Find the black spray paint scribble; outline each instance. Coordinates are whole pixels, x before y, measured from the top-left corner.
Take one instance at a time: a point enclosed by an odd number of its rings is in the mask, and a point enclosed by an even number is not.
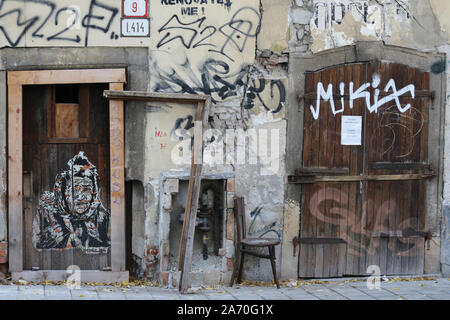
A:
[[[56,248],[61,249],[80,248],[89,253],[104,252],[110,247],[109,228],[110,214],[101,202],[97,169],[82,152],[80,152],[68,162],[69,169],[56,176],[53,192],[46,191],[42,193],[33,223],[33,232],[32,239],[35,249],[45,249]]]
[[[204,5],[213,4],[222,5],[227,7],[231,7],[232,3],[231,0],[161,0],[161,4],[164,5],[172,5],[170,6],[179,5]]]
[[[249,7],[243,7],[236,12],[228,22],[219,27],[212,25],[205,25],[206,16],[202,18],[188,22],[184,22],[175,14],[157,31],[162,35],[161,39],[158,43],[156,48],[160,48],[177,40],[187,49],[192,49],[203,46],[207,46],[212,47],[207,51],[219,53],[232,61],[234,61],[231,57],[232,51],[236,50],[242,54],[250,38],[255,40],[259,33],[261,22],[261,14],[253,8]],[[222,38],[216,39],[219,35]],[[214,37],[215,41],[210,41]]]
[[[173,127],[170,134],[172,140],[175,141],[183,141],[187,139],[191,140],[190,146],[190,150],[192,150],[194,142],[194,137],[192,133],[187,133],[190,129],[194,128],[193,115],[189,115],[183,118],[178,118],[176,119]]]
[[[172,68],[161,69],[157,62],[153,63],[153,70],[158,80],[153,87],[153,91],[158,92],[183,93],[212,95],[213,104],[231,97],[236,97],[242,94],[245,88],[247,89],[244,95],[243,107],[246,109],[252,109],[255,105],[255,101],[258,100],[266,110],[276,114],[281,111],[286,102],[286,89],[284,84],[281,80],[273,79],[248,79],[247,66],[243,66],[236,72],[231,72],[231,67],[224,60],[208,59],[195,72],[187,58],[184,63],[176,70]],[[272,101],[270,103],[265,100],[262,94],[266,90],[270,90],[269,96]],[[195,76],[196,73],[200,74],[200,78]]]
[[[277,236],[278,239],[281,239],[281,232],[275,228],[277,226],[277,222],[275,221],[268,223],[264,221],[262,213],[263,207],[256,207],[250,214],[251,222],[248,228],[248,236],[257,236],[260,238],[268,234],[273,233]]]
[[[0,30],[7,42],[6,46],[15,47],[19,45],[26,35],[31,35],[31,38],[47,39],[50,43],[55,40],[66,41],[72,43],[80,43],[82,38],[81,33],[85,31],[84,40],[84,45],[88,46],[90,30],[98,30],[106,35],[110,30],[112,24],[120,9],[105,4],[97,0],[91,0],[88,13],[81,17],[79,10],[73,6],[57,8],[58,2],[42,0],[3,0],[0,4]],[[32,10],[28,10],[28,15],[31,12],[41,12],[28,19],[24,17],[24,9],[28,6],[33,6]],[[80,29],[80,34],[72,35],[74,28],[72,28],[80,22],[84,29]],[[57,29],[49,34],[44,34],[43,28],[49,26],[52,30]],[[6,19],[10,19],[11,16],[16,18],[14,24],[6,23]],[[118,35],[113,32],[110,35],[110,39],[118,39]],[[67,24],[67,19],[62,18],[68,14],[71,18],[71,23]],[[70,30],[71,36],[67,34]]]
[[[432,64],[430,68],[431,72],[434,74],[440,74],[446,71],[446,62],[443,60],[439,61],[437,61]]]

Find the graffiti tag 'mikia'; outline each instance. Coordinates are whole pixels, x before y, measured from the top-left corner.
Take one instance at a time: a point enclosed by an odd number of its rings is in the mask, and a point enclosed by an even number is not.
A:
[[[379,99],[380,91],[378,87],[381,81],[380,76],[376,74],[373,77],[372,83],[368,82],[363,84],[355,91],[353,82],[349,82],[349,101],[350,109],[353,109],[354,100],[364,98],[365,100],[367,109],[371,112],[377,112],[380,107],[389,102],[394,101],[399,111],[403,113],[411,108],[411,103],[403,107],[400,103],[399,97],[410,91],[411,98],[415,99],[415,86],[412,84],[408,85],[398,91],[394,79],[390,79],[384,89],[385,92],[389,92],[392,88],[392,93]],[[325,101],[329,101],[333,114],[343,113],[344,109],[344,103],[345,83],[341,82],[340,84],[341,106],[340,110],[336,110],[333,94],[333,85],[329,84],[326,91],[321,81],[317,85],[317,92],[316,109],[311,104],[310,109],[314,119],[318,120],[320,112],[320,103],[322,98]],[[365,91],[371,86],[375,89],[374,94],[374,103],[371,105],[371,95],[369,91]]]

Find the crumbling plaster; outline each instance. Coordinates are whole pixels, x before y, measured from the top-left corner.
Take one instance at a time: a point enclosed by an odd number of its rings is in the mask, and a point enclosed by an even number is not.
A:
[[[74,9],[80,14],[75,26],[64,33],[65,40],[53,37],[73,16],[73,11],[62,10],[56,18],[57,11],[74,3],[69,0],[62,0],[45,6],[32,1],[5,1],[0,8],[0,13],[15,9],[22,14],[19,18],[28,23],[17,26],[18,13],[2,17],[3,32],[0,36],[0,47],[68,47],[63,55],[48,55],[34,48],[29,48],[23,61],[18,61],[13,52],[1,56],[1,66],[23,66],[62,65],[76,62],[83,64],[87,47],[123,47],[140,46],[148,49],[146,70],[128,71],[128,89],[167,92],[210,94],[214,100],[210,115],[209,125],[223,134],[229,129],[264,130],[276,130],[279,140],[279,167],[274,174],[266,171],[259,157],[257,165],[221,164],[215,167],[205,166],[205,175],[236,179],[236,194],[245,197],[248,224],[256,237],[273,227],[272,232],[284,241],[277,249],[277,265],[282,278],[296,277],[298,259],[292,256],[292,237],[298,234],[299,205],[298,189],[286,187],[286,172],[291,175],[293,166],[286,154],[301,152],[301,142],[290,146],[285,140],[291,122],[301,123],[302,119],[297,113],[298,76],[292,73],[293,68],[289,64],[289,55],[306,56],[363,41],[383,41],[387,44],[415,49],[448,52],[449,26],[449,4],[447,0],[364,0],[247,0],[233,1],[231,6],[222,5],[209,1],[200,7],[200,16],[182,15],[180,4],[168,5],[161,1],[150,1],[151,38],[120,38],[120,3],[115,0],[98,0],[104,7],[97,6],[91,1],[82,1]],[[172,154],[180,145],[179,136],[173,131],[177,118],[182,129],[187,125],[187,116],[195,114],[195,105],[127,103],[126,115],[127,133],[126,172],[127,180],[139,181],[143,187],[143,199],[144,233],[133,237],[133,253],[138,257],[137,262],[148,277],[157,277],[160,264],[162,241],[168,228],[161,219],[164,215],[164,181],[169,178],[182,179],[188,176],[190,162],[176,165],[172,160]],[[272,280],[268,261],[247,260],[244,276],[252,280]],[[444,201],[450,204],[449,165],[445,164]],[[134,61],[136,53],[124,50],[119,60],[111,56],[111,62]],[[337,6],[332,20],[331,4],[344,4],[347,14],[339,15]],[[440,224],[437,217],[433,216],[430,223],[438,234]],[[0,217],[0,241],[7,230]],[[0,157],[0,167],[6,169],[6,162],[4,152]],[[226,146],[239,144],[237,140],[223,142],[226,156]],[[446,112],[446,135],[449,131],[450,114]],[[184,140],[184,151],[189,151],[188,142],[189,138]],[[367,15],[359,9],[364,7],[367,2]],[[106,19],[91,18],[101,13]],[[447,155],[450,145],[447,138],[445,148]],[[4,112],[0,118],[6,120]],[[215,142],[221,148],[219,139]]]

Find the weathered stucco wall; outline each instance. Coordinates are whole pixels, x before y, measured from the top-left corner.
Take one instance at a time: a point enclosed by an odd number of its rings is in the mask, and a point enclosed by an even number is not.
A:
[[[298,258],[292,258],[292,238],[298,235],[299,203],[290,196],[286,197],[286,137],[289,126],[301,125],[288,117],[288,109],[297,109],[295,75],[289,75],[289,54],[309,55],[326,50],[354,44],[359,41],[383,41],[387,44],[406,47],[422,51],[448,51],[450,32],[448,0],[335,0],[247,0],[149,1],[150,38],[125,38],[120,35],[121,0],[105,0],[74,1],[67,0],[24,1],[6,0],[0,4],[0,47],[79,47],[72,54],[82,56],[84,47],[148,47],[148,69],[139,89],[160,92],[211,94],[214,101],[208,125],[215,130],[208,137],[207,144],[219,153],[207,153],[205,159],[216,158],[215,163],[205,167],[205,172],[221,179],[235,178],[234,194],[245,197],[248,232],[251,236],[272,235],[284,241],[277,249],[277,266],[283,278],[296,278]],[[161,258],[163,223],[164,180],[168,177],[187,177],[190,165],[190,136],[193,132],[191,119],[195,114],[195,105],[128,103],[126,116],[128,145],[126,157],[127,179],[135,181],[132,188],[141,196],[132,203],[139,203],[134,210],[140,214],[135,220],[136,232],[133,236],[133,252],[138,273],[153,277],[158,275]],[[270,262],[257,259],[247,259],[244,277],[253,280],[271,280]],[[444,202],[450,205],[450,165],[445,161]],[[242,164],[231,152],[244,144],[248,146],[255,146],[246,151],[247,159]],[[0,208],[0,243],[6,236],[4,200]],[[54,57],[54,65],[68,60],[82,60],[65,51],[66,57]],[[436,261],[440,260],[436,244],[429,269],[436,272]],[[0,196],[4,199],[6,180],[4,176],[0,182]],[[14,58],[2,57],[3,65],[14,66]],[[0,167],[6,168],[4,151],[0,156]],[[446,132],[448,136],[450,115],[447,111]],[[450,150],[450,139],[446,139],[445,154]],[[39,59],[39,51],[32,51],[34,61]],[[135,81],[141,78],[129,72],[128,76]],[[440,229],[440,214],[435,218]],[[4,127],[5,114],[0,115]],[[229,271],[230,264],[222,267]]]

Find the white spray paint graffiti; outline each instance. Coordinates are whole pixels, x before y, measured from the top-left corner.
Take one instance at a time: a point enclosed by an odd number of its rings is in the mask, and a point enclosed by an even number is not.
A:
[[[370,113],[374,112],[377,113],[378,109],[385,104],[394,101],[399,111],[403,113],[411,108],[411,103],[403,107],[400,102],[399,97],[409,92],[410,92],[412,98],[415,99],[415,86],[410,84],[399,90],[397,90],[396,84],[394,79],[390,79],[384,89],[384,92],[388,92],[392,89],[392,93],[380,99],[379,100],[380,92],[378,87],[381,82],[381,78],[378,74],[374,74],[371,84],[370,82],[365,83],[355,91],[353,82],[349,82],[349,101],[350,109],[353,109],[353,104],[356,99],[365,98],[366,106]],[[320,105],[321,99],[325,101],[329,101],[333,115],[344,112],[344,101],[345,83],[341,82],[340,84],[341,106],[340,110],[336,110],[334,100],[333,85],[330,83],[325,91],[322,81],[317,84],[317,92],[316,107],[310,106],[310,109],[315,120],[319,119],[320,109]],[[371,105],[371,96],[369,91],[365,91],[371,86],[375,89],[374,96],[374,103]]]

